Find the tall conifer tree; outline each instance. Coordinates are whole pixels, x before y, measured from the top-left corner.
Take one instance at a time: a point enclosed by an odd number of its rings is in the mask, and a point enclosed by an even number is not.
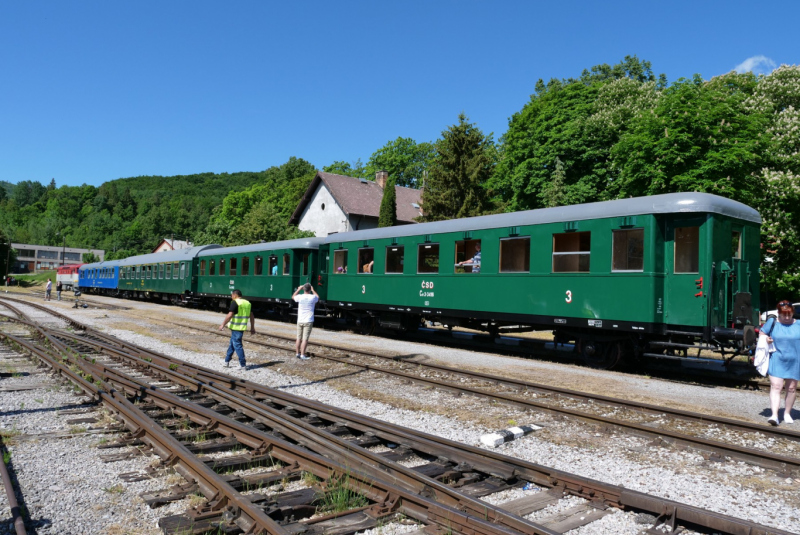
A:
[[[379,218],[378,227],[389,227],[397,225],[397,214],[395,183],[395,177],[390,177],[387,181],[384,190],[379,213]]]
[[[486,136],[473,124],[469,122],[465,114],[461,113],[458,118],[459,122],[442,133],[442,138],[436,145],[437,155],[428,177],[422,196],[423,217],[424,221],[432,221],[467,217],[480,215],[488,211],[489,206],[483,184],[491,177],[495,164],[495,149],[491,135]]]

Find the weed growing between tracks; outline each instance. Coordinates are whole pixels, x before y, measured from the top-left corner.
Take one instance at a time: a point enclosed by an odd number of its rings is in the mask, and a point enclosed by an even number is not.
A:
[[[362,494],[351,489],[349,475],[345,473],[339,476],[333,475],[328,479],[328,483],[324,492],[318,496],[320,504],[317,508],[317,512],[326,514],[337,513],[367,506],[369,503],[368,499]]]

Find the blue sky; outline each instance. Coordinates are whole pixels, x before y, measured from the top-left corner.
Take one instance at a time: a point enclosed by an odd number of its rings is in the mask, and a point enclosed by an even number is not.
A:
[[[437,1],[235,2],[175,1],[97,2],[65,1],[0,2],[0,181],[56,180],[57,185],[101,184],[120,177],[262,170],[300,156],[320,168],[336,160],[365,162],[374,151],[399,136],[432,142],[463,112],[485,132],[499,138],[507,129],[508,118],[526,104],[538,78],[578,76],[584,68],[603,63],[615,64],[628,54],[651,61],[655,72],[667,74],[669,82],[698,73],[707,78],[741,67],[769,72],[774,65],[800,63],[800,41],[796,28],[800,7],[797,1],[768,2],[632,2]]]

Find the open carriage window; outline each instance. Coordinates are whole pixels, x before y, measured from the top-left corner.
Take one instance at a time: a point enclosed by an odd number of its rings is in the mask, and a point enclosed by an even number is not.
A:
[[[400,245],[386,246],[386,262],[385,273],[403,273],[404,259],[404,246]]]
[[[418,273],[439,273],[439,243],[427,243],[418,245]]]
[[[628,230],[613,230],[613,246],[612,271],[643,271],[644,239],[644,229],[632,229]]]
[[[283,275],[289,275],[290,273],[290,255],[286,252],[283,256]]]
[[[333,273],[338,274],[347,274],[347,267],[348,251],[345,249],[334,251],[334,258]]]
[[[553,234],[553,272],[590,272],[590,232],[567,232],[569,233]]]
[[[374,248],[363,248],[358,250],[358,273],[373,273],[374,261]]]
[[[455,242],[455,273],[479,273],[481,266],[481,240],[462,240]]]
[[[519,238],[509,238],[500,240],[500,272],[505,273],[524,272],[526,273],[530,271],[530,237],[521,237]]]

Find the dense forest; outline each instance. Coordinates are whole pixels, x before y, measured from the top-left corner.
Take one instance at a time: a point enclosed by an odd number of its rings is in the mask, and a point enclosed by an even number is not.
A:
[[[398,186],[423,187],[425,221],[680,191],[708,192],[741,201],[759,210],[765,220],[762,229],[762,280],[770,292],[791,295],[800,292],[800,261],[794,253],[800,246],[800,66],[782,66],[766,76],[730,73],[705,80],[698,75],[668,83],[664,75],[655,75],[649,62],[630,56],[614,66],[605,64],[587,69],[576,78],[539,80],[528,101],[509,120],[508,131],[495,142],[492,133],[485,134],[462,113],[436,140],[419,142],[402,136],[377,149],[365,163],[337,161],[323,167],[324,171],[371,179],[382,168]],[[304,234],[286,223],[316,171],[312,163],[293,157],[282,165],[258,172],[124,178],[93,186],[68,187],[23,180],[16,184],[0,183],[0,226],[14,241],[58,245],[65,235],[69,246],[105,249],[111,259],[149,251],[164,237],[186,238],[197,244],[212,243],[231,245],[290,238]]]

